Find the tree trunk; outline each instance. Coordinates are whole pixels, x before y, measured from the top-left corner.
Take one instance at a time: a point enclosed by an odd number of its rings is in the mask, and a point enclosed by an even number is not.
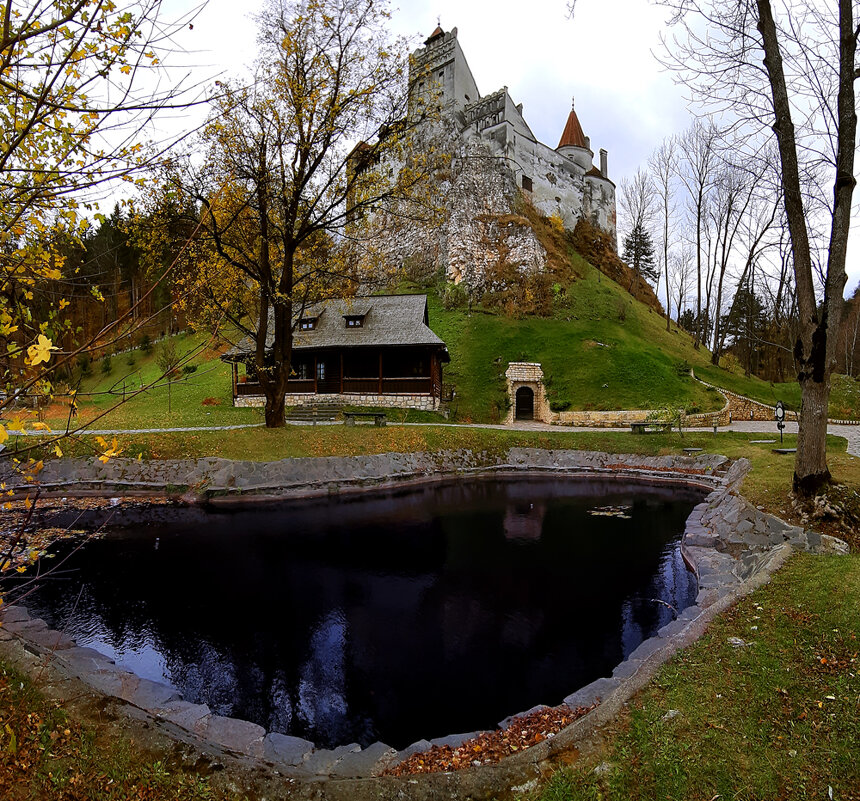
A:
[[[798,440],[798,456],[803,455],[803,470],[800,474],[796,463],[793,481],[794,492],[811,495],[829,482],[831,477],[826,463],[826,438],[828,414],[828,402],[830,391],[830,379],[828,373],[826,381],[820,382],[810,376],[801,382],[802,396],[802,404],[800,414]]]
[[[286,426],[285,415],[285,391],[278,391],[281,381],[269,381],[266,387],[265,424],[267,428],[275,428]]]

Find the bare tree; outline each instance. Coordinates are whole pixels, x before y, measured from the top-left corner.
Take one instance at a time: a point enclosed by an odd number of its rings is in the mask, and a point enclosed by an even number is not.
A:
[[[654,280],[660,280],[653,265],[653,248],[649,230],[658,211],[651,182],[647,173],[641,169],[630,179],[624,179],[621,184],[620,201],[623,224],[628,232],[624,239],[625,257],[632,269],[631,281],[627,291],[631,291],[635,282],[643,273]]]
[[[664,275],[667,307],[666,312],[666,329],[670,331],[671,317],[671,303],[669,271],[670,225],[675,211],[674,194],[674,182],[678,169],[678,150],[675,136],[666,139],[653,153],[649,160],[649,166],[656,195],[662,226],[662,268]]]
[[[669,60],[701,101],[730,114],[748,146],[756,147],[772,136],[777,140],[781,171],[781,195],[790,236],[800,327],[794,350],[802,396],[794,485],[796,492],[812,493],[831,480],[826,458],[828,404],[846,279],[845,268],[853,192],[857,124],[855,82],[858,76],[857,43],[859,33],[857,0],[818,1],[784,0],[777,7],[769,0],[664,0],[663,4],[673,10],[679,31],[669,49]],[[819,288],[816,284],[816,222],[824,224]]]
[[[682,246],[674,251],[670,256],[670,283],[672,295],[676,308],[676,322],[680,325],[681,317],[688,302],[688,295],[693,281],[695,258],[692,245],[685,242]]]
[[[697,120],[691,128],[680,137],[679,144],[682,156],[679,175],[688,193],[695,227],[696,280],[697,292],[695,348],[698,349],[704,336],[702,306],[703,275],[702,254],[703,244],[702,240],[706,217],[707,195],[710,188],[716,160],[715,153],[715,142],[718,135],[717,130],[712,123]]]

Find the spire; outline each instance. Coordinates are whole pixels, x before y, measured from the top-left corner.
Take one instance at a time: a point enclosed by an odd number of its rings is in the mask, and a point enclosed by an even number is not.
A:
[[[575,110],[575,98],[572,100],[570,113],[559,143],[557,149],[568,146],[570,146],[588,149],[588,144]]]
[[[436,28],[427,40],[425,40],[425,45],[427,45],[434,41],[439,37],[443,36],[444,32],[441,26],[441,17],[437,17],[437,26]]]

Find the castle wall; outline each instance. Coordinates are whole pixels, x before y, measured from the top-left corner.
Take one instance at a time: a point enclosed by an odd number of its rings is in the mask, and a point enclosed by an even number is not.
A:
[[[443,120],[420,126],[413,147],[450,155],[450,164],[437,169],[431,206],[440,210],[437,221],[420,222],[405,215],[377,213],[366,231],[367,265],[401,265],[410,279],[421,280],[441,270],[451,282],[463,283],[476,292],[494,288],[493,268],[503,265],[525,273],[542,272],[546,265],[546,253],[526,220],[520,215],[521,191],[543,215],[558,215],[570,231],[582,217],[615,238],[615,187],[592,166],[592,153],[584,148],[565,148],[561,153],[536,140],[522,113],[505,88],[481,98],[454,29],[448,33],[438,33],[412,55],[415,102],[441,102]]]

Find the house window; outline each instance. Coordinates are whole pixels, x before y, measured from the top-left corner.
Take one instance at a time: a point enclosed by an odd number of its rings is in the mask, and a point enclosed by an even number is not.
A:
[[[533,190],[533,182],[531,178],[524,175],[522,177],[522,188],[527,191],[532,192]]]
[[[364,315],[352,315],[350,316],[345,316],[346,327],[350,327],[354,328],[363,327]]]
[[[317,380],[320,381],[325,381],[325,362],[319,361],[316,366]]]
[[[314,317],[315,318],[304,318],[300,319],[299,326],[300,330],[311,330],[315,329],[317,324],[318,318]]]

